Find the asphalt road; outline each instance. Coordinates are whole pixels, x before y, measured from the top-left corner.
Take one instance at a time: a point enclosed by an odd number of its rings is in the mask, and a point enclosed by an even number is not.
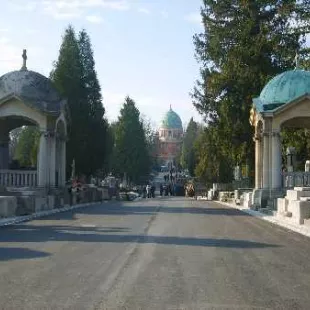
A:
[[[216,203],[178,198],[167,198],[121,204],[109,203],[59,214],[14,226],[0,229],[0,309],[152,309],[310,309],[310,239]]]

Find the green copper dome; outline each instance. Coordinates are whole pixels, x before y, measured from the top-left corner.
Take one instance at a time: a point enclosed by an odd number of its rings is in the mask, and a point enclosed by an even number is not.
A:
[[[182,129],[182,122],[178,114],[173,111],[170,106],[170,109],[166,114],[163,120],[162,119],[162,123],[161,127],[163,128],[172,129]]]
[[[269,81],[260,94],[259,98],[254,99],[254,103],[261,106],[261,110],[265,111],[274,109],[282,105],[292,101],[306,94],[310,93],[310,72],[303,70],[291,70],[278,75]]]

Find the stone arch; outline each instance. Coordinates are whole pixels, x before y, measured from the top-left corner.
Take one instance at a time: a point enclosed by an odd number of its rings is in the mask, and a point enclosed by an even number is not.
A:
[[[30,116],[19,115],[15,113],[16,114],[10,115],[8,114],[3,116],[1,112],[0,123],[0,170],[8,170],[10,165],[10,158],[9,154],[10,144],[10,132],[15,129],[24,126],[34,126],[40,129],[38,121]],[[35,180],[31,182],[31,184],[36,182]],[[1,105],[0,107],[0,113],[1,111]]]

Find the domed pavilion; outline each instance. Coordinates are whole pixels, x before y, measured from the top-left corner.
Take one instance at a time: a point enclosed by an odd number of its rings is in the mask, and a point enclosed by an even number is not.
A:
[[[159,146],[158,155],[159,159],[163,165],[170,167],[174,165],[175,159],[181,150],[182,143],[183,139],[183,130],[181,118],[179,116],[176,112],[172,110],[171,105],[169,111],[165,115],[162,121],[158,131],[159,137]]]
[[[280,135],[281,129],[285,127],[304,128],[310,129],[310,72],[304,70],[296,69],[284,72],[271,79],[263,89],[259,97],[253,100],[253,106],[251,112],[250,122],[255,128],[255,186],[257,194],[254,195],[254,199],[260,195],[260,197],[276,198],[277,194],[282,195],[280,193],[286,186],[282,181],[282,151]],[[263,204],[266,204],[266,198]]]
[[[66,107],[66,101],[62,99],[50,80],[44,76],[36,72],[28,70],[26,65],[27,55],[24,49],[23,58],[23,66],[20,70],[7,73],[0,77],[0,185],[4,186],[51,187],[64,186],[66,175],[66,144],[67,128],[65,115]],[[38,126],[41,135],[38,155],[37,160],[37,171],[9,170],[9,153],[10,131],[21,126]]]

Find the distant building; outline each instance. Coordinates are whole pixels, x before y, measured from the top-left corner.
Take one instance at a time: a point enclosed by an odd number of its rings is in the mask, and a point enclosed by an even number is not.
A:
[[[180,154],[183,140],[183,130],[182,123],[181,119],[177,113],[172,110],[170,105],[170,110],[166,113],[162,121],[158,131],[158,148],[157,153],[159,163],[166,166],[170,167],[175,165],[175,158]]]

